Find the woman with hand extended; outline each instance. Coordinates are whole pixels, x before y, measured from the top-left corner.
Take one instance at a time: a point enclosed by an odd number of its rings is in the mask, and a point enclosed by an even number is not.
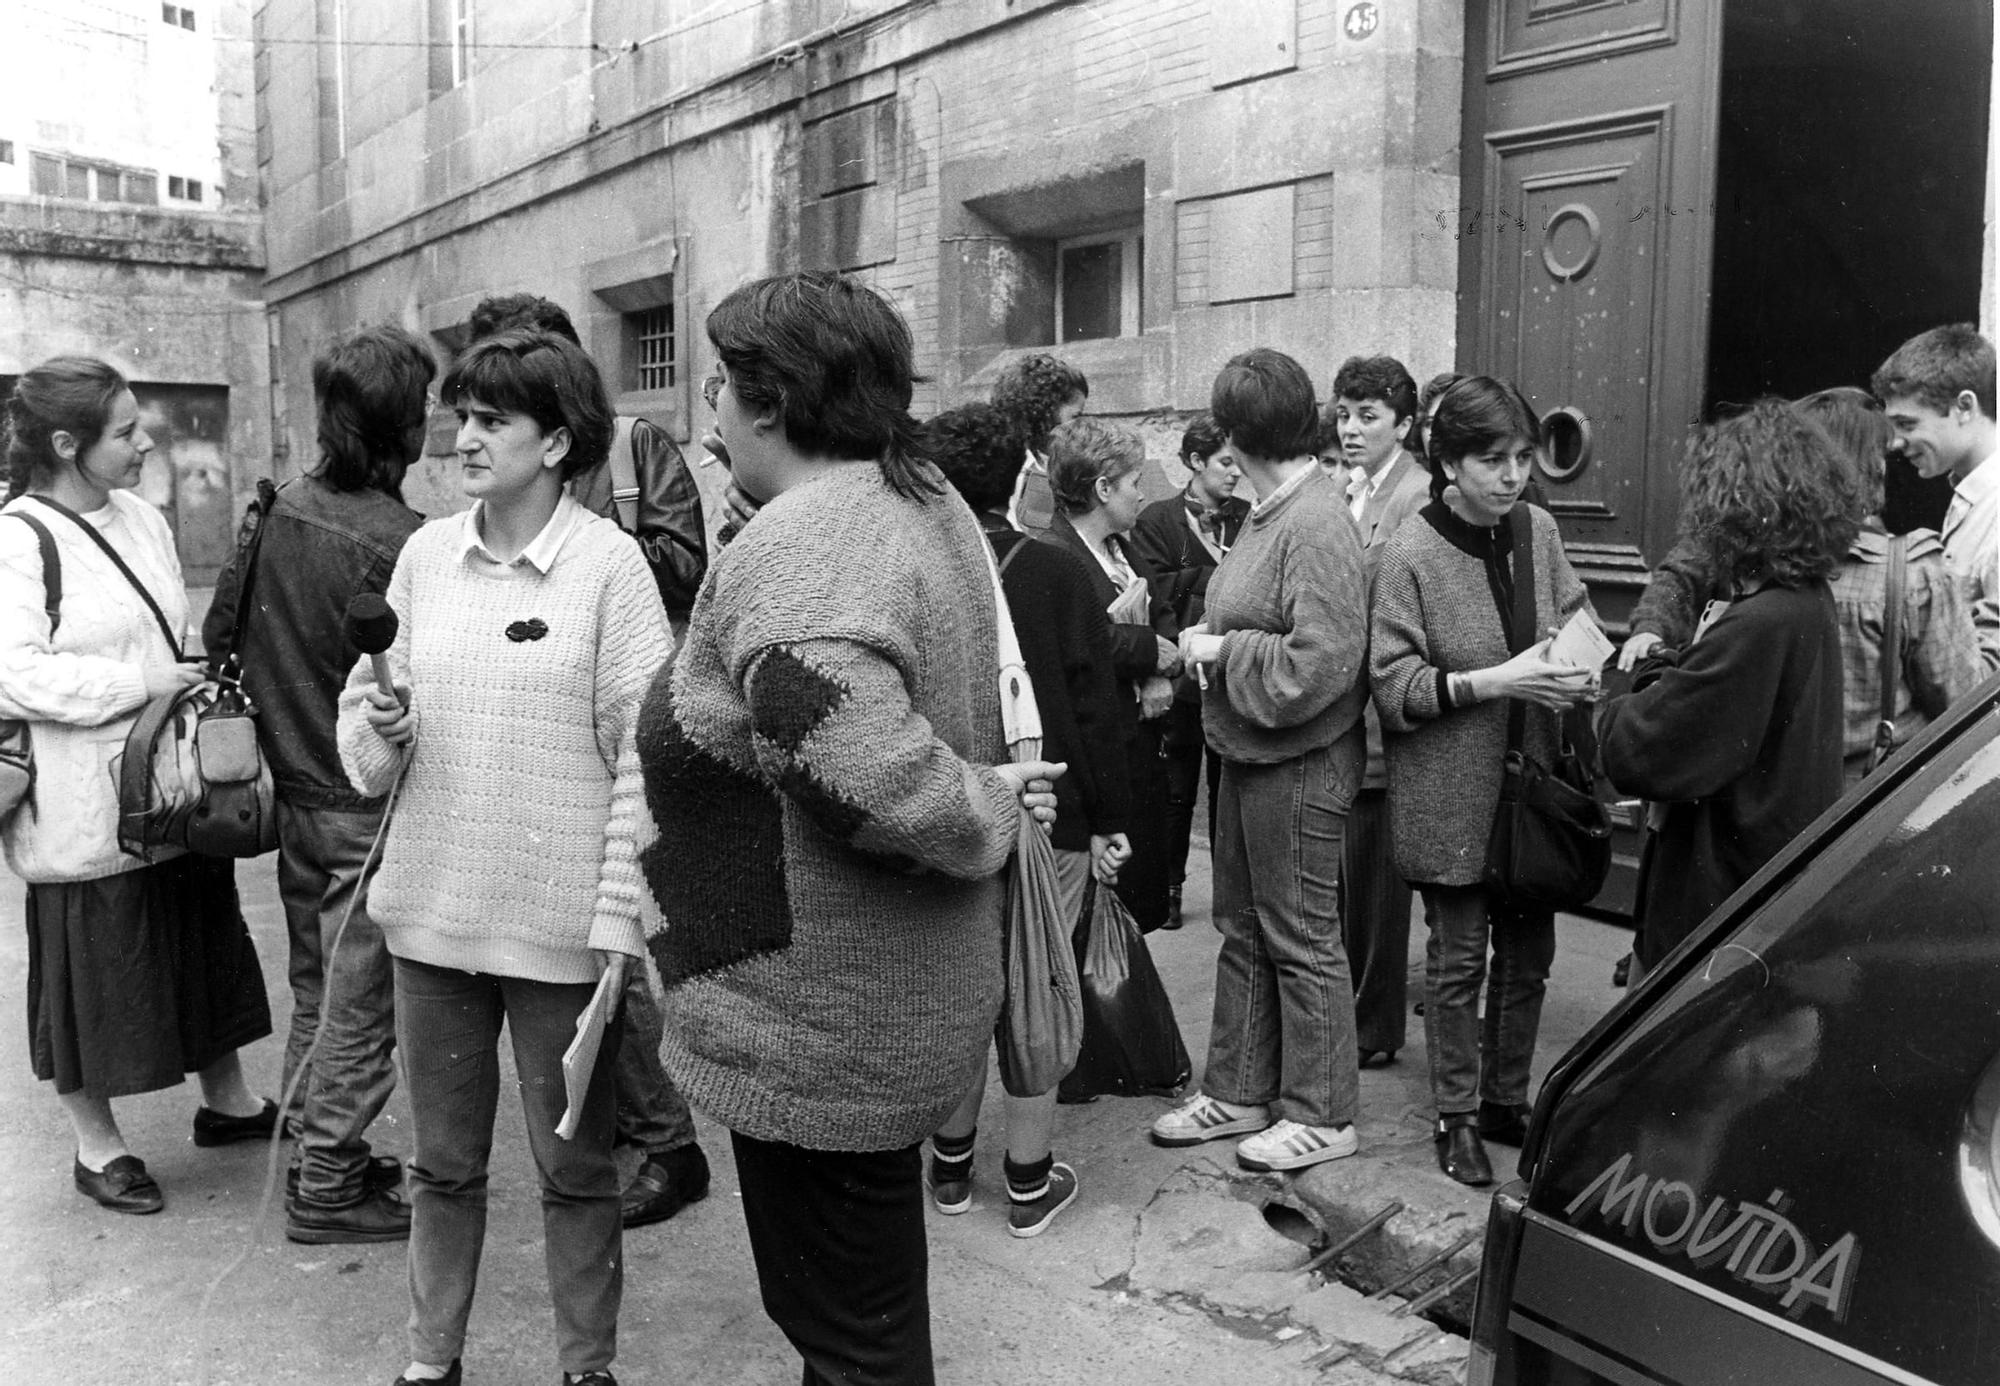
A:
[[[1547,765],[1558,736],[1558,714],[1592,696],[1599,672],[1552,662],[1547,639],[1533,640],[1588,604],[1585,590],[1566,558],[1554,520],[1538,506],[1526,508],[1530,553],[1518,553],[1516,510],[1543,442],[1533,408],[1510,382],[1474,375],[1451,384],[1438,399],[1426,433],[1433,499],[1383,549],[1372,598],[1370,660],[1374,699],[1384,729],[1390,811],[1397,867],[1423,898],[1428,926],[1424,1021],[1437,1120],[1434,1137],[1440,1169],[1463,1184],[1485,1185],[1494,1178],[1482,1138],[1515,1146],[1523,1139],[1536,1034],[1555,944],[1553,912],[1509,903],[1483,884],[1488,839],[1500,794],[1512,711],[1522,711],[1524,751]],[[1514,591],[1523,559],[1533,565],[1535,632],[1515,631]]]
[[[1362,772],[1366,586],[1361,544],[1338,481],[1317,462],[1318,409],[1310,379],[1294,359],[1263,347],[1232,358],[1213,383],[1210,408],[1228,452],[1261,497],[1208,582],[1204,622],[1179,637],[1183,654],[1205,682],[1203,722],[1208,743],[1222,758],[1214,849],[1214,921],[1224,937],[1217,961],[1211,1039],[1199,1093],[1151,1127],[1155,1142],[1178,1147],[1238,1134],[1237,1161],[1255,1170],[1292,1170],[1355,1153],[1359,1088],[1353,986],[1341,934],[1337,892],[1345,821]]]
[[[987,542],[976,519],[921,453],[908,411],[915,375],[910,330],[883,297],[853,279],[818,271],[757,280],[728,294],[706,320],[718,368],[703,385],[737,482],[760,509],[713,562],[681,649],[647,694],[640,734],[647,793],[660,835],[643,860],[662,921],[649,943],[665,988],[666,1066],[691,1103],[730,1128],[745,1219],[766,1310],[805,1359],[805,1382],[932,1383],[921,1145],[960,1104],[989,1043],[1002,997],[1003,869],[1017,844],[1022,807],[1052,822],[1057,764],[1008,762],[1000,721],[996,610]]]
[[[1065,549],[1081,561],[1097,601],[1111,615],[1112,669],[1123,685],[1120,719],[1131,786],[1131,814],[1127,828],[1133,856],[1118,878],[1117,894],[1143,932],[1158,930],[1169,921],[1172,884],[1167,838],[1167,782],[1160,735],[1174,696],[1172,677],[1181,671],[1177,619],[1150,564],[1128,540],[1146,501],[1141,486],[1145,445],[1134,432],[1085,416],[1055,426],[1048,438],[1048,471],[1058,513],[1042,542]]]
[[[1635,982],[1842,793],[1843,673],[1838,613],[1828,581],[1855,540],[1869,505],[1855,472],[1820,427],[1780,400],[1761,400],[1737,416],[1695,431],[1682,466],[1682,533],[1716,593],[1686,646],[1654,649],[1627,676],[1617,673],[1598,717],[1603,766],[1613,785],[1657,805],[1639,870]]]
[[[503,1021],[511,1037],[530,1145],[540,1179],[548,1279],[556,1316],[558,1361],[567,1386],[610,1386],[623,1275],[619,1178],[612,1154],[616,1024],[606,1029],[572,1138],[555,1135],[567,1105],[562,1059],[597,988],[615,997],[642,947],[637,839],[645,814],[636,733],[640,699],[673,645],[654,581],[634,541],[572,500],[562,483],[603,459],[613,434],[612,413],[597,371],[578,346],[548,332],[508,331],[474,344],[445,377],[441,395],[461,419],[456,444],[469,511],[424,525],[402,548],[386,595],[400,622],[389,657],[396,693],[379,690],[366,657],[357,662],[341,698],[338,735],[342,761],[359,792],[382,796],[404,775],[368,904],[394,959],[395,1014],[413,1120],[410,1358],[399,1383],[456,1382],[486,1225],[487,1165],[499,1091],[498,1040]]]
[[[272,1031],[259,963],[241,915],[230,861],[156,851],[150,864],[120,849],[118,788],[110,771],[141,708],[151,700],[201,683],[201,667],[180,660],[189,607],[172,535],[158,511],[132,494],[153,445],[125,379],[106,362],[58,356],[23,373],[7,403],[8,502],[0,519],[0,717],[29,722],[37,782],[0,828],[8,867],[27,884],[28,1030],[33,1073],[53,1085],[76,1137],[74,1183],[78,1191],[117,1213],[146,1214],[165,1206],[161,1188],[125,1144],[109,1100],[178,1085],[188,1071],[199,1075],[204,1101],[192,1120],[198,1147],[271,1136],[278,1108],[247,1088],[237,1050]]]

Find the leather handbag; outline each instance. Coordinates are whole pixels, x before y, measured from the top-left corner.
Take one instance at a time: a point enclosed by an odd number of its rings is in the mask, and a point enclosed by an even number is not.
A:
[[[0,821],[5,821],[29,796],[35,784],[35,771],[30,723],[20,719],[0,719]],[[44,607],[49,626],[49,640],[53,639],[60,622],[61,590],[62,585],[60,557],[52,534],[40,520],[20,511],[7,512],[30,526],[35,533],[40,553],[44,594]]]
[[[217,681],[161,694],[142,707],[111,770],[119,793],[118,837],[121,850],[150,862],[178,849],[216,857],[252,857],[276,848],[275,787],[257,741],[253,712],[234,672],[265,518],[275,493],[262,481],[238,547],[238,603],[230,657]],[[186,659],[171,626],[149,590],[96,528],[67,508],[44,501],[72,520],[106,555],[145,602],[177,660]]]
[[[1013,1097],[1036,1097],[1055,1089],[1075,1065],[1083,1039],[1084,1005],[1071,938],[1076,921],[1063,916],[1053,848],[1031,813],[1020,809],[1017,848],[1009,869],[1003,940],[1005,993],[995,1035],[1002,1086]],[[993,567],[991,551],[982,535],[981,546],[987,552],[995,599],[1003,728],[1015,760],[1039,759],[1042,744],[1039,716],[1001,583],[1002,573],[1028,539],[1019,538],[1002,563]]]
[[[1502,783],[1488,842],[1483,882],[1496,894],[1518,906],[1543,910],[1573,909],[1588,903],[1603,888],[1611,858],[1611,822],[1598,793],[1592,765],[1595,758],[1589,722],[1574,707],[1560,716],[1554,763],[1545,765],[1525,749],[1526,703],[1512,698]],[[1519,503],[1512,513],[1514,541],[1514,599],[1510,649],[1516,654],[1536,643],[1537,626],[1531,518]]]

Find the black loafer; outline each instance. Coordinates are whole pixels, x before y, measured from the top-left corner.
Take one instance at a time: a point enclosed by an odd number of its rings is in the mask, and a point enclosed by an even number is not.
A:
[[[1439,1167],[1446,1175],[1459,1183],[1474,1187],[1490,1185],[1494,1180],[1490,1163],[1477,1129],[1475,1114],[1467,1112],[1442,1115],[1438,1118],[1434,1136]]]
[[[462,1376],[461,1359],[454,1359],[443,1377],[411,1379],[399,1374],[391,1386],[461,1386]]]
[[[198,1108],[193,1119],[193,1141],[199,1147],[213,1147],[249,1140],[269,1139],[277,1128],[279,1114],[277,1104],[267,1098],[260,1113],[251,1116],[237,1117],[216,1112],[204,1106]]]
[[[705,1155],[697,1144],[689,1144],[645,1159],[621,1199],[621,1217],[624,1228],[642,1227],[667,1220],[708,1193],[710,1172]]]
[[[1523,1145],[1531,1108],[1526,1104],[1497,1104],[1480,1101],[1477,1114],[1477,1130],[1482,1139],[1503,1145],[1518,1148]]]
[[[74,1167],[74,1181],[78,1190],[102,1206],[117,1212],[138,1215],[157,1213],[164,1208],[163,1193],[138,1157],[128,1154],[110,1160],[102,1171],[91,1171],[77,1161]]]

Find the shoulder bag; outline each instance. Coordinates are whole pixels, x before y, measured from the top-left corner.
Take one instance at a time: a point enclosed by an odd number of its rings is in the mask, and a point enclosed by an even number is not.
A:
[[[36,782],[30,722],[20,719],[0,719],[0,821],[4,821],[27,798]],[[59,624],[62,584],[60,556],[53,536],[41,520],[20,511],[7,512],[28,524],[35,533],[40,553],[44,594],[44,608],[49,624],[49,637],[52,642]]]
[[[1516,906],[1547,910],[1571,909],[1586,904],[1600,891],[1608,873],[1611,855],[1609,814],[1599,797],[1591,765],[1589,724],[1573,707],[1560,715],[1554,764],[1544,765],[1525,749],[1526,702],[1510,698],[1508,739],[1501,789],[1489,835],[1483,883]],[[1510,649],[1516,654],[1536,644],[1537,618],[1531,520],[1525,505],[1517,504],[1512,514],[1513,533],[1514,595]]]
[[[275,789],[257,741],[253,713],[233,671],[251,598],[251,580],[273,491],[260,482],[258,498],[239,538],[237,603],[230,658],[218,680],[156,696],[141,709],[112,768],[119,799],[119,846],[127,853],[151,862],[173,848],[216,857],[253,857],[276,848]],[[63,506],[38,498],[74,522],[110,559],[149,608],[177,661],[186,657],[159,604],[126,562],[90,523]]]
[[[995,1033],[1002,1087],[1013,1097],[1035,1097],[1054,1090],[1075,1065],[1083,1038],[1083,1001],[1071,939],[1075,921],[1063,918],[1053,847],[1030,812],[1019,810],[1017,850],[1009,864],[1003,942],[1005,994]],[[995,566],[990,545],[982,532],[979,541],[988,563],[994,593],[1003,730],[1015,760],[1038,759],[1041,753],[1041,724],[1000,578],[1006,564]],[[1006,557],[1008,565],[1029,540],[1024,535]]]
[[[1873,773],[1896,748],[1895,708],[1897,690],[1901,680],[1902,652],[1902,620],[1908,561],[1908,535],[1891,537],[1888,554],[1883,629],[1878,659],[1880,685],[1878,719],[1865,773]]]

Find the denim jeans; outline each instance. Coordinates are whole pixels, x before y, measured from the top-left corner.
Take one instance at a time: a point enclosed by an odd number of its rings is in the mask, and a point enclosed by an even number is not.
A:
[[[1212,1032],[1201,1090],[1222,1101],[1247,1105],[1275,1104],[1274,1115],[1317,1127],[1352,1123],[1359,1108],[1353,988],[1341,939],[1337,892],[1345,817],[1360,775],[1359,735],[1275,765],[1223,762],[1214,850],[1214,919],[1223,939],[1217,963]]]
[[[1554,917],[1550,911],[1519,911],[1492,897],[1483,886],[1421,886],[1430,934],[1426,952],[1425,1030],[1434,1099],[1440,1115],[1474,1111],[1479,1100],[1508,1106],[1527,1102],[1539,1020],[1555,949]],[[1482,979],[1487,987],[1483,1020],[1479,1004]],[[1492,948],[1491,966],[1486,965],[1489,934]]]
[[[1386,790],[1364,788],[1357,793],[1348,817],[1340,895],[1344,944],[1354,977],[1357,1039],[1360,1049],[1392,1054],[1405,1046],[1407,1031],[1407,976],[1412,892],[1395,867]]]
[[[686,1102],[664,1070],[660,1057],[664,1022],[645,967],[635,962],[629,970],[620,1014],[623,1036],[614,1073],[617,1144],[635,1146],[649,1156],[658,1156],[696,1141],[694,1118]]]
[[[498,1043],[503,1021],[511,1037],[530,1146],[541,1184],[546,1272],[555,1314],[559,1369],[572,1373],[606,1369],[614,1359],[623,1274],[619,1179],[613,1155],[612,1073],[621,1036],[617,1025],[608,1028],[590,1081],[578,1129],[569,1141],[554,1134],[567,1105],[560,1061],[594,988],[459,971],[397,958],[394,962],[397,1016],[414,1131],[412,1229],[408,1257],[411,1304],[409,1343],[412,1359],[441,1365],[461,1356],[486,1228],[490,1153],[500,1085]]]
[[[294,1005],[284,1059],[284,1090],[290,1091],[323,1013],[326,1024],[309,1071],[299,1083],[286,1118],[298,1137],[301,1197],[335,1207],[360,1198],[371,1149],[365,1134],[393,1092],[395,1028],[392,971],[382,932],[367,910],[368,884],[361,871],[381,822],[381,813],[299,807],[280,799],[277,806],[279,885],[290,937],[289,978]],[[325,965],[338,933],[339,941],[331,977]]]

